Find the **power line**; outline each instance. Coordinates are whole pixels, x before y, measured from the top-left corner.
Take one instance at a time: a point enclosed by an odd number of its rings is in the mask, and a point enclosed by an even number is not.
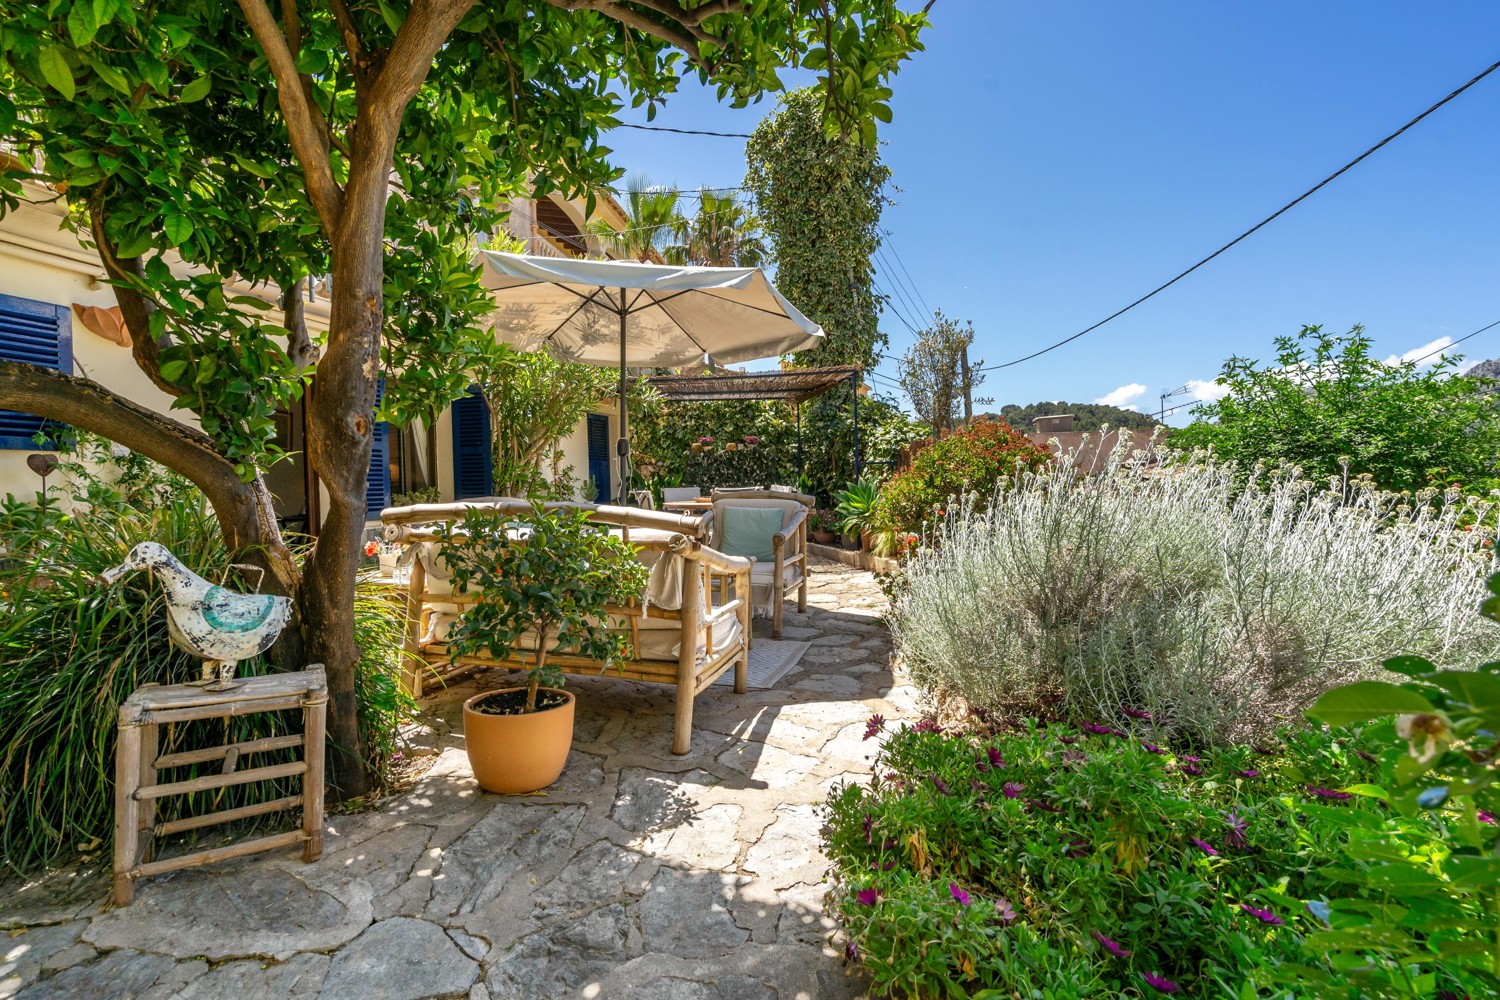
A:
[[[912,290],[921,302],[925,315],[931,315],[935,312],[928,306],[906,267],[895,244],[893,235],[888,228],[884,233],[885,237],[890,240],[888,244],[902,271],[906,276]]]
[[[1101,320],[1066,338],[1025,356],[1002,364],[990,366],[980,370],[996,370],[1016,365],[1040,356],[1067,344],[1099,328],[1157,295],[1243,241],[1311,196],[1394,140],[1495,71],[1500,68],[1500,61],[1497,61],[1321,181],[1229,242],[1139,298]]]
[[[690,135],[748,139],[753,137],[747,133],[733,133],[702,130],[682,129],[678,128],[621,122],[616,127],[630,128],[647,131],[651,131]]]
[[[890,264],[884,254],[882,249],[877,246],[874,252],[877,260],[881,263],[882,269],[892,279],[898,295],[913,316],[923,316],[923,311],[916,304],[914,298],[907,295],[900,276]]]
[[[897,299],[889,294],[882,286],[876,285],[876,289],[886,300],[884,304],[914,335],[919,335],[919,330],[903,312],[897,303]]]
[[[1497,326],[1500,326],[1500,319],[1479,329],[1416,359],[1413,363],[1419,363],[1433,356],[1447,351],[1454,346]]]

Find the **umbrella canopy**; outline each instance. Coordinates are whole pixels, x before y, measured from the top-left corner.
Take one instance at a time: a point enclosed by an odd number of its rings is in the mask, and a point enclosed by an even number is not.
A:
[[[738,363],[816,347],[824,332],[782,297],[758,268],[679,267],[635,262],[540,257],[481,250],[484,266],[483,284],[495,293],[496,306],[491,323],[497,338],[524,350],[545,350],[561,360],[620,368],[620,437],[616,447],[621,460],[620,498],[627,496],[629,451],[626,415],[627,367],[675,367],[703,362],[706,355],[721,363]]]

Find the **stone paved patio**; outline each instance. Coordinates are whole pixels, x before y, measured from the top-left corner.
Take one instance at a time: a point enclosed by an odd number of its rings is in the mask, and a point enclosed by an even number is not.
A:
[[[579,703],[574,748],[562,780],[544,794],[506,798],[479,792],[463,751],[459,706],[485,679],[457,684],[429,705],[433,733],[415,752],[437,756],[415,788],[367,813],[329,817],[325,858],[308,866],[289,856],[266,855],[144,882],[130,908],[106,910],[102,880],[84,902],[60,905],[49,886],[9,895],[0,909],[0,998],[94,998],[98,1000],[322,997],[326,1000],[411,1000],[428,997],[662,1000],[820,1000],[861,996],[861,983],[846,974],[831,922],[822,914],[825,862],[818,849],[819,805],[834,782],[867,774],[872,744],[861,741],[864,720],[874,711],[895,718],[915,714],[914,692],[890,674],[882,596],[869,574],[827,562],[816,564],[808,614],[787,613],[785,636],[813,642],[798,667],[770,689],[737,696],[725,685],[697,698],[692,753],[670,755],[672,696],[667,688],[594,678],[571,679]]]

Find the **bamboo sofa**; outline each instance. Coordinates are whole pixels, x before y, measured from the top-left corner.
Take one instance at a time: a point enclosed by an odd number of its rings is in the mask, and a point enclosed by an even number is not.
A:
[[[626,507],[573,503],[548,503],[548,509],[567,507],[588,510],[590,522],[617,528],[642,561],[652,567],[652,583],[640,600],[606,608],[615,627],[629,631],[631,655],[602,676],[677,686],[672,753],[685,754],[690,751],[693,699],[733,666],[735,693],[746,692],[750,633],[751,560],[726,555],[707,546],[705,519]],[[389,508],[381,512],[385,540],[416,550],[404,553],[402,563],[411,567],[403,592],[407,619],[404,682],[413,695],[419,698],[427,681],[445,680],[490,667],[522,668],[530,650],[521,650],[503,661],[480,655],[453,655],[446,641],[447,629],[477,597],[454,591],[436,549],[437,523],[465,520],[471,510],[514,512],[519,523],[533,510],[527,500],[500,499]],[[600,663],[577,654],[557,653],[547,658],[566,673],[600,676]]]

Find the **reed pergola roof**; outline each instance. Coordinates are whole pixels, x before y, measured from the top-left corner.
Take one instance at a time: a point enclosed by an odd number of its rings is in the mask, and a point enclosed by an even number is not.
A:
[[[821,396],[841,384],[856,380],[861,370],[856,366],[831,366],[818,368],[798,368],[769,372],[727,372],[716,374],[651,376],[647,382],[670,402],[684,402],[730,400],[784,400],[799,404]]]

